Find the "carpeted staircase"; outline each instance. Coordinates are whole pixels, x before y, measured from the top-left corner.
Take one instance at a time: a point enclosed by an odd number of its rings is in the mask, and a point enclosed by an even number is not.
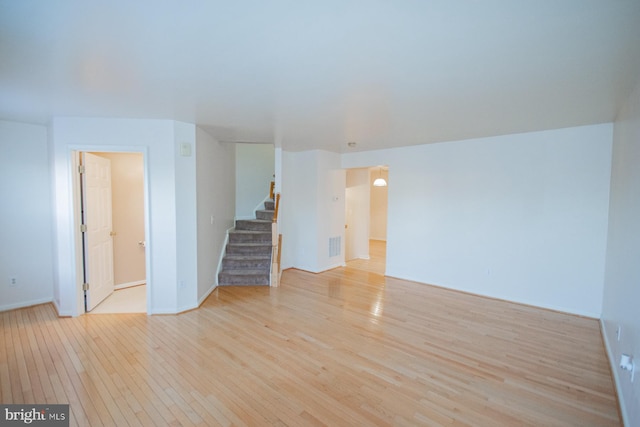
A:
[[[269,286],[272,248],[272,220],[274,212],[274,203],[271,199],[264,204],[265,209],[256,211],[256,219],[246,220],[236,220],[235,228],[229,232],[229,238],[218,279],[218,286],[253,286],[258,285]]]

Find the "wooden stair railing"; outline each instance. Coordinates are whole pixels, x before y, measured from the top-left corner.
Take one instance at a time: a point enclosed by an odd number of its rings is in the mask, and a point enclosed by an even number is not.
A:
[[[279,193],[275,195],[274,211],[273,218],[272,222],[277,223],[278,219],[279,207],[280,197],[280,193]]]
[[[279,286],[281,271],[281,258],[282,234],[278,234],[278,222],[280,199],[280,193],[274,194],[275,183],[271,181],[270,195],[274,200],[274,212],[272,222],[272,256],[271,275],[270,286],[275,287]]]

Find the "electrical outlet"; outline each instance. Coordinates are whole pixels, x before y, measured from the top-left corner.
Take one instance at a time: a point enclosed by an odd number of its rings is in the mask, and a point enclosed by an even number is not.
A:
[[[631,382],[633,382],[635,374],[635,362],[632,355],[622,354],[621,356],[620,367],[622,370],[629,371],[630,373],[631,378]]]
[[[9,282],[9,286],[12,287],[16,287],[17,285],[17,278],[15,277],[10,277]]]

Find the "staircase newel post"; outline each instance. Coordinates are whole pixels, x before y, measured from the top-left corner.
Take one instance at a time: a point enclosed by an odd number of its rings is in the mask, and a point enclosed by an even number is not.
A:
[[[272,222],[272,260],[271,269],[270,284],[273,288],[279,286],[280,273],[280,269],[279,260],[280,259],[279,252],[280,251],[278,233],[278,214],[279,210],[280,194],[276,193],[274,199],[275,204],[274,208],[274,212]]]

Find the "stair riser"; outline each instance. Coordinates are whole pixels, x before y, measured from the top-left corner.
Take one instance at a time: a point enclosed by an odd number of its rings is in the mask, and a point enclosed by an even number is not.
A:
[[[235,228],[238,230],[261,231],[266,232],[271,232],[272,227],[271,223],[258,222],[249,220],[237,220]]]
[[[271,243],[271,233],[235,233],[231,232],[229,235],[229,243]]]
[[[241,255],[270,255],[272,251],[272,247],[270,243],[262,246],[255,246],[233,245],[227,245],[226,250],[226,254]]]
[[[256,211],[256,218],[262,220],[272,220],[273,218],[273,212],[271,211]]]
[[[262,260],[237,260],[224,258],[223,260],[222,267],[223,270],[228,269],[237,270],[241,269],[258,270],[264,269],[268,272],[270,268],[270,259]]]
[[[257,285],[268,286],[269,284],[269,274],[259,275],[227,275],[223,273],[219,273],[219,279],[218,284],[221,286],[225,286],[232,285],[239,286],[243,285],[248,286],[253,286]]]
[[[266,201],[264,204],[266,210],[271,210],[272,212],[275,208],[275,203],[272,201]]]

